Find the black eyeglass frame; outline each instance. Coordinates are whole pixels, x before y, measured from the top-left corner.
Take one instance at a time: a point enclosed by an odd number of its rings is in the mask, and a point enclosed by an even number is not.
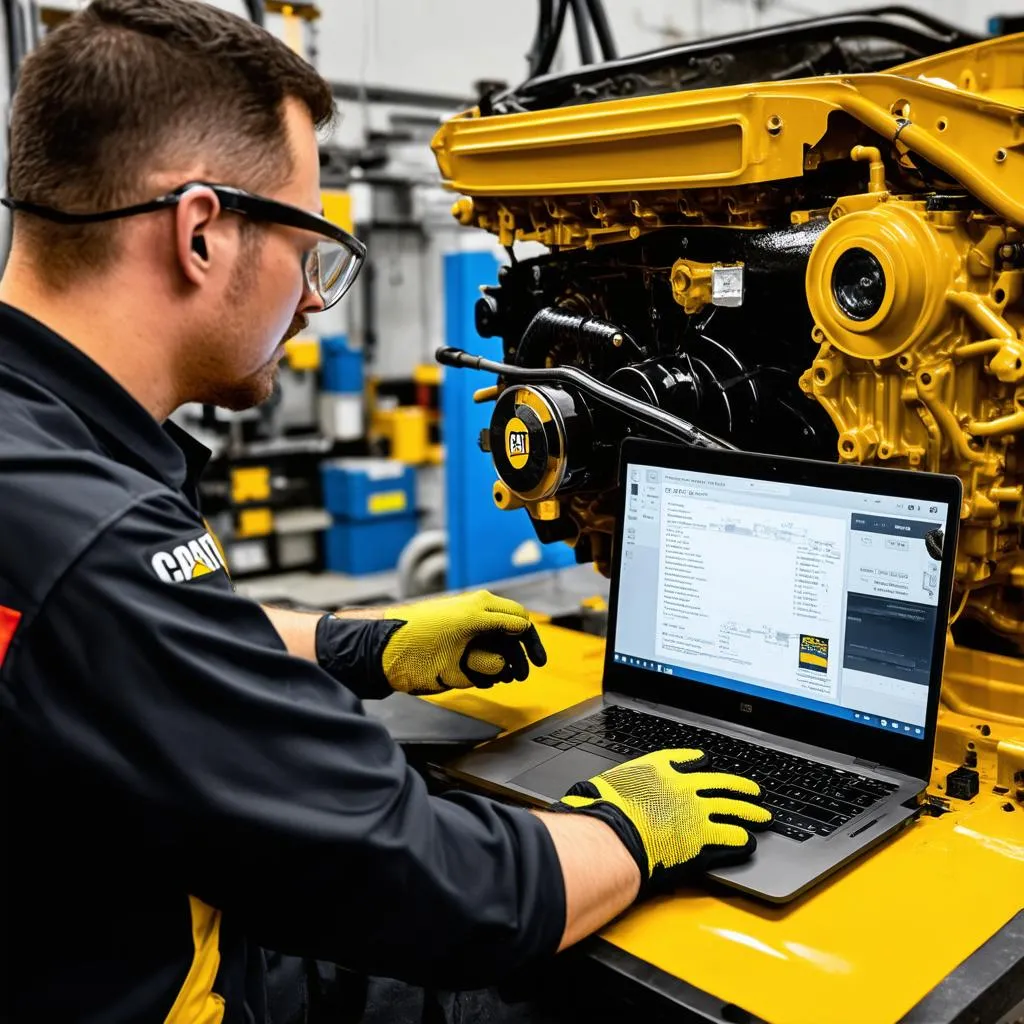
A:
[[[0,198],[0,204],[9,209],[40,217],[59,224],[74,225],[106,222],[174,207],[190,191],[196,188],[207,188],[216,195],[223,209],[243,215],[255,222],[271,223],[315,233],[341,245],[350,252],[356,263],[344,289],[330,304],[335,304],[351,286],[366,259],[367,251],[365,244],[345,230],[320,215],[231,186],[199,181],[192,181],[184,184],[170,192],[145,202],[118,209],[88,213],[65,212],[47,206],[5,197]]]

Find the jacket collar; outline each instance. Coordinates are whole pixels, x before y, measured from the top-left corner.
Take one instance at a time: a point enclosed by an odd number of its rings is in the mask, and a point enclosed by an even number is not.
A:
[[[161,424],[112,377],[79,349],[35,319],[10,305],[0,302],[0,361],[46,389],[74,411],[86,424],[101,446],[114,458],[177,490],[197,480],[210,456],[209,450],[172,422]]]

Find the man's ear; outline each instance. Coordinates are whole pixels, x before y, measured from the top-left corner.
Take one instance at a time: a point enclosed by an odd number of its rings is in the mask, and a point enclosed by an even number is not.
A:
[[[176,249],[180,266],[185,277],[191,284],[198,285],[202,283],[211,266],[212,261],[207,231],[221,212],[219,201],[214,193],[206,188],[198,187],[188,191],[180,200],[175,211]]]

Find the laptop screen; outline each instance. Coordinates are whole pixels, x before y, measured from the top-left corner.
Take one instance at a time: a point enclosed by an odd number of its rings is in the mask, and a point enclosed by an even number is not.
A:
[[[628,465],[613,660],[642,669],[720,687],[923,740],[939,602],[941,531],[949,509],[942,503],[643,465]]]

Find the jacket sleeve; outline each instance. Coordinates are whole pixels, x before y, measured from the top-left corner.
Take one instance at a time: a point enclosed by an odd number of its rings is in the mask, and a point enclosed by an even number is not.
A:
[[[189,892],[232,916],[260,946],[336,962],[354,970],[454,988],[488,985],[556,948],[565,926],[564,888],[557,855],[546,829],[532,814],[473,796],[432,797],[383,728],[365,715],[357,698],[316,665],[290,656],[260,606],[235,594],[221,572],[168,572],[175,552],[188,545],[189,520],[173,496],[154,495],[138,502],[100,535],[57,583],[18,645],[19,710],[36,742],[54,744],[73,769],[89,775],[136,817],[141,855]]]
[[[382,653],[387,641],[400,624],[394,621],[344,619],[327,613],[318,620],[315,632],[315,648],[318,664],[336,680],[346,686],[361,699],[383,699],[394,692],[387,680],[382,663]]]

